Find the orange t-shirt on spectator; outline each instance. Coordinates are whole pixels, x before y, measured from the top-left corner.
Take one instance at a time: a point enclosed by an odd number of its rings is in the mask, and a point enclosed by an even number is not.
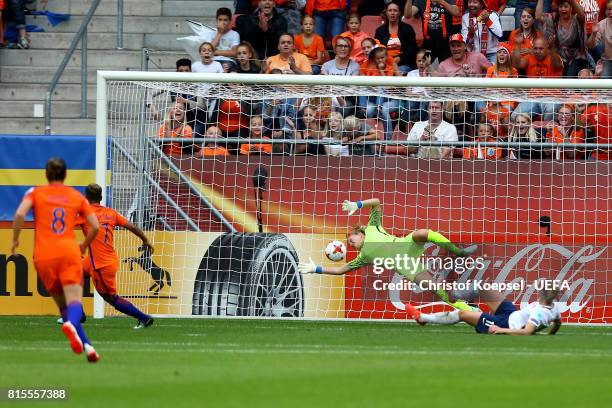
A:
[[[346,0],[307,0],[304,9],[304,14],[312,16],[314,11],[342,10],[346,10]]]
[[[223,156],[227,156],[230,154],[229,153],[226,148],[220,146],[212,147],[208,147],[204,146],[199,152],[199,156],[204,157]]]
[[[390,37],[386,45],[387,49],[387,54],[389,58],[393,59],[401,54],[401,43],[397,34],[398,33],[390,33]]]
[[[585,138],[585,134],[583,129],[574,128],[570,133],[569,137],[565,138],[564,136],[557,126],[554,126],[552,131],[547,131],[546,138],[555,143],[584,143]],[[583,159],[583,154],[578,154],[576,158]],[[562,158],[567,158],[563,152]]]
[[[375,64],[371,64],[369,60],[367,60],[362,64],[360,66],[360,74],[366,76],[395,76],[393,60],[389,57],[387,57],[384,73],[381,74],[379,70]]]
[[[158,138],[193,138],[193,132],[190,126],[185,124],[177,127],[173,129],[166,129],[166,124],[163,124],[160,128],[158,132]],[[168,145],[164,145],[162,150],[165,154],[176,155],[180,155],[183,149],[181,143],[171,143]]]
[[[270,57],[266,61],[267,65],[267,69],[266,73],[270,73],[274,69],[279,69],[285,74],[293,74],[290,68],[289,64],[288,59],[284,59],[279,53]],[[312,73],[312,68],[309,59],[304,55],[295,51],[291,56],[294,58],[297,67],[301,70],[307,72]]]
[[[477,146],[473,147],[467,147],[463,149],[463,159],[500,159],[502,156],[502,149],[498,147],[480,147]],[[499,141],[495,138],[488,138],[485,142],[496,142]]]
[[[523,50],[527,51],[533,49],[533,43],[537,38],[541,38],[543,35],[541,31],[535,29],[535,34],[529,38],[524,38],[521,45],[521,51]],[[522,35],[519,27],[518,29],[513,30],[510,34],[507,42],[513,47],[515,43],[515,37],[518,35]]]
[[[352,38],[354,46],[350,53],[349,57],[359,64],[361,64],[368,59],[363,53],[363,50],[361,44],[363,40],[370,37],[368,33],[361,31],[353,34],[349,31],[346,31],[341,34],[342,37]]]
[[[494,78],[492,77],[501,78],[518,77],[518,72],[516,68],[512,67],[512,72],[504,71],[498,71],[494,76],[495,66],[491,65],[493,66],[491,66],[487,68],[486,77],[489,78]]]
[[[254,143],[250,144],[248,143],[244,143],[240,145],[240,154],[248,155],[249,154],[257,153],[272,154],[272,144]],[[261,137],[264,139],[270,139],[267,137]]]
[[[294,36],[295,47],[298,52],[308,57],[311,62],[318,58],[318,53],[321,52],[325,53],[325,49],[323,40],[318,34],[314,34],[310,44],[307,48],[304,43],[304,38],[303,34],[299,34]]]
[[[555,68],[552,63],[552,59],[549,54],[545,59],[540,61],[533,55],[530,54],[524,57],[528,64],[526,70],[526,76],[530,78],[560,77],[562,76],[563,68]]]
[[[604,104],[590,105],[581,116],[582,122],[588,127],[594,129],[596,138],[596,143],[601,144],[611,143],[612,113],[612,108]],[[592,152],[592,157],[598,160],[612,160],[612,152],[608,150],[600,149]]]

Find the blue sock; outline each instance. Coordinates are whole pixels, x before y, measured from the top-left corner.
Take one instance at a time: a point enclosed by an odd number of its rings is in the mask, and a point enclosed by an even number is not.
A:
[[[141,321],[146,321],[150,317],[143,313],[131,303],[127,300],[121,297],[117,296],[110,303],[115,309],[125,314],[133,317]]]
[[[85,343],[91,344],[88,338],[83,329],[80,321],[83,311],[81,302],[75,301],[68,305],[66,314],[67,316],[67,320],[70,321],[75,328],[82,342]]]

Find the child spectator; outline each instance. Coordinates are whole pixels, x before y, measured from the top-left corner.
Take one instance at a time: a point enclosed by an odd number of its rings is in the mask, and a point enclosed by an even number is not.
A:
[[[327,155],[332,156],[349,156],[349,148],[344,139],[343,118],[339,112],[334,111],[329,116],[327,126],[321,140],[330,142],[331,143],[323,146]]]
[[[237,58],[237,64],[233,72],[242,73],[257,74],[261,72],[261,67],[258,60],[255,51],[250,43],[246,41],[242,41],[238,46],[236,50]]]
[[[512,103],[508,101],[501,102],[499,101],[488,101],[481,115],[481,121],[485,121],[487,123],[492,125],[495,129],[497,137],[504,140],[508,135],[510,121],[511,109],[508,105]]]
[[[325,40],[327,40],[341,34],[345,27],[346,21],[346,0],[307,0],[304,10],[304,13],[313,17],[315,21],[315,28],[318,35]],[[330,37],[325,37],[328,30],[330,33]]]
[[[302,32],[294,36],[296,51],[306,56],[311,64],[312,72],[314,75],[318,75],[321,71],[321,65],[324,61],[325,49],[322,37],[314,33],[315,20],[310,16],[306,14],[302,19],[302,25],[301,23]]]
[[[514,118],[514,126],[509,136],[508,141],[518,143],[538,143],[543,141],[532,125],[531,117],[525,113],[517,113]],[[510,158],[515,159],[540,159],[547,156],[547,152],[544,152],[541,147],[537,147],[510,147]]]
[[[364,59],[360,64],[360,66],[367,64],[370,53],[375,46],[380,45],[378,41],[370,37],[369,37],[362,40],[361,43],[357,43],[361,46],[362,52],[364,55]]]
[[[368,118],[376,118],[380,114],[382,116],[385,139],[391,140],[393,132],[393,127],[392,115],[399,113],[399,100],[380,96],[369,96],[367,97],[360,97],[360,106],[366,106],[366,114]],[[361,74],[369,76],[402,76],[396,63],[388,55],[385,46],[379,46],[371,51],[367,62],[361,68]]]
[[[237,47],[240,42],[240,37],[238,33],[230,28],[232,17],[232,13],[228,8],[222,7],[217,10],[216,15],[216,22],[217,28],[216,33],[211,42],[211,43],[215,49],[214,54],[215,55],[214,60],[223,64],[228,62],[230,65],[230,69],[235,67],[235,62]]]
[[[192,72],[197,73],[224,73],[224,68],[218,61],[214,61],[213,58],[215,52],[215,48],[213,44],[209,42],[205,42],[200,45],[199,50],[201,61],[195,62],[192,66]]]
[[[359,155],[357,156],[371,155],[375,155],[375,146],[370,144],[367,145],[362,142],[368,141],[372,141],[380,139],[374,128],[367,124],[365,116],[360,119],[356,116],[351,115],[344,118],[343,123],[344,136],[342,140],[349,144],[349,151],[350,155]]]
[[[435,75],[435,73],[431,65],[431,52],[421,47],[416,54],[416,63],[417,69],[408,72],[407,77],[429,77]],[[402,119],[405,121],[415,122],[425,120],[428,102],[424,101],[405,101],[407,109],[403,109],[402,114]],[[412,94],[417,95],[426,96],[426,92],[425,88],[415,87],[411,89]]]
[[[215,142],[208,142],[203,145],[198,154],[201,157],[227,156],[230,155],[228,151],[225,147],[219,146],[219,144]],[[210,126],[206,131],[205,136],[207,138],[222,138],[222,132],[218,127],[214,126]]]
[[[272,144],[256,143],[244,143],[240,145],[240,154],[246,155],[253,154],[272,154]],[[254,139],[270,139],[269,135],[264,135],[263,120],[261,116],[252,116],[250,122],[250,127],[249,138]]]
[[[158,138],[193,138],[193,132],[191,127],[186,123],[185,108],[183,103],[175,102],[168,111],[164,122],[158,131]],[[162,151],[168,155],[180,155],[188,149],[183,143],[174,143],[162,142]],[[191,148],[194,145],[190,145]]]
[[[319,140],[323,135],[321,120],[317,114],[317,110],[312,106],[306,106],[301,112],[299,121],[298,122],[298,130],[296,139],[311,140]],[[296,145],[295,152],[296,154],[317,155],[325,155],[326,153],[322,144],[315,144],[310,143],[306,144],[302,144]]]
[[[546,138],[550,141],[556,143],[584,143],[585,139],[584,130],[577,127],[575,117],[576,113],[573,106],[565,104],[561,106],[557,114],[557,122],[549,125],[547,130]],[[553,153],[553,157],[558,160],[565,159],[580,159],[584,158],[584,151],[579,149],[571,148],[565,148],[561,146],[554,149]]]
[[[463,150],[463,159],[498,159],[502,157],[503,151],[501,147],[482,147],[479,145],[472,147],[465,147]],[[497,142],[496,131],[493,125],[489,123],[481,123],[478,127],[477,132],[477,136],[474,141],[477,142]]]
[[[361,30],[361,19],[358,13],[351,13],[348,18],[347,27],[348,25],[348,31],[343,32],[341,35],[343,37],[351,38],[353,44],[358,46],[354,46],[349,56],[352,60],[359,64],[361,64],[367,59],[367,55],[363,52],[362,46],[361,48],[362,41],[369,37],[369,35]]]
[[[542,32],[535,27],[535,10],[532,8],[524,8],[520,15],[520,24],[516,29],[512,31],[507,42],[512,45],[516,44],[520,44],[520,50],[522,56],[528,55],[533,47],[534,40],[543,36]]]

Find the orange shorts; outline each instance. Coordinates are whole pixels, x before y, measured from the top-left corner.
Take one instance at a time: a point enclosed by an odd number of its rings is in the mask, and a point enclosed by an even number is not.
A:
[[[63,287],[68,285],[75,284],[82,285],[83,277],[83,271],[80,257],[66,256],[67,257],[39,260],[35,259],[34,264],[38,274],[46,289],[49,294],[59,294],[63,293]]]
[[[117,294],[116,285],[116,274],[118,270],[118,263],[114,263],[93,269],[90,257],[83,258],[82,266],[84,271],[90,275],[93,281],[95,287],[99,294],[114,296]]]

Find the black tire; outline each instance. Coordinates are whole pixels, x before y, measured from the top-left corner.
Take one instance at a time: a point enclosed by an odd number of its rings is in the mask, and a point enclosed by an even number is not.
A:
[[[204,254],[195,278],[192,309],[192,315],[236,316],[302,317],[304,312],[304,301],[302,277],[298,270],[298,256],[289,239],[284,234],[252,233],[231,233],[218,236]]]

